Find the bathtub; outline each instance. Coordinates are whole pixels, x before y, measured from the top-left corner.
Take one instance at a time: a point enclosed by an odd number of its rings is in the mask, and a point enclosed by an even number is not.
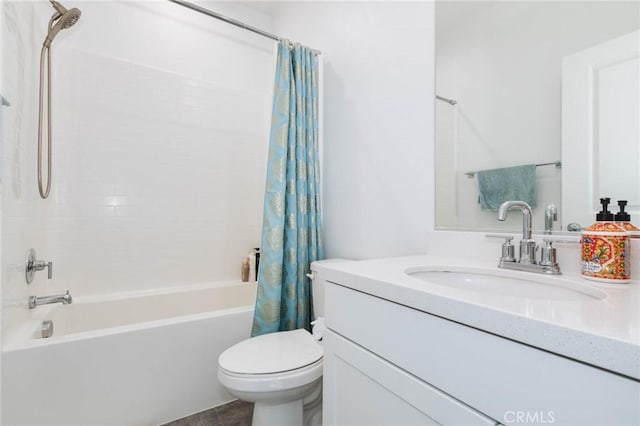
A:
[[[228,347],[249,337],[256,294],[256,283],[223,283],[152,292],[122,294],[108,297],[75,298],[73,304],[40,306],[34,310],[29,322],[7,340],[2,355],[2,425],[157,425],[234,400],[217,381],[217,357]],[[45,320],[53,320],[54,326],[53,337],[41,339],[40,324]]]

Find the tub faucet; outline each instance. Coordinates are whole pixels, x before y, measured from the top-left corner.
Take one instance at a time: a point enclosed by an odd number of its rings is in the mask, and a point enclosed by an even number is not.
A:
[[[67,289],[67,291],[64,294],[51,296],[47,296],[41,297],[33,296],[29,297],[28,305],[29,309],[33,309],[40,305],[50,304],[57,303],[61,303],[67,305],[72,303],[72,297]]]
[[[498,210],[498,215],[497,219],[500,221],[506,221],[507,211],[514,209],[520,209],[523,215],[523,234],[520,243],[520,257],[517,263],[528,264],[536,264],[536,252],[537,246],[535,240],[532,239],[532,210],[528,203],[521,201],[506,201],[501,204]]]

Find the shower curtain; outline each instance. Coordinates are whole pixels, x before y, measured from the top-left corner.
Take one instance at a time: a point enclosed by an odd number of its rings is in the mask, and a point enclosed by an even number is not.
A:
[[[318,65],[316,55],[308,48],[282,41],[278,45],[278,52],[264,204],[263,223],[257,297],[252,332],[252,336],[273,332],[303,328],[309,329],[313,314],[309,279],[307,275],[311,262],[321,259],[323,255],[320,234],[321,219],[320,212],[318,141]]]

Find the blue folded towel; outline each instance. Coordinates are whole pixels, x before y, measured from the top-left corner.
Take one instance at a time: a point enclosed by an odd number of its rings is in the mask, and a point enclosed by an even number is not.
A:
[[[479,193],[478,201],[482,210],[491,211],[496,211],[504,201],[515,200],[525,201],[533,208],[537,207],[536,196],[536,166],[533,164],[528,165],[487,170],[479,171],[476,173],[478,185]]]

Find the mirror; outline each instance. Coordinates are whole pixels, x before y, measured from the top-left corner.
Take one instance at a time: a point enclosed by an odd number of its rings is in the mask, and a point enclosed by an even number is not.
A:
[[[533,223],[536,230],[543,230],[545,207],[552,203],[558,207],[560,220],[554,224],[554,230],[566,229],[567,222],[578,222],[585,226],[591,225],[598,195],[613,184],[601,163],[611,164],[607,156],[594,157],[594,153],[604,153],[602,141],[589,147],[584,139],[568,151],[563,149],[563,109],[574,110],[563,103],[563,62],[577,53],[628,34],[640,27],[639,4],[631,1],[537,2],[507,1],[437,1],[436,6],[436,116],[436,228],[441,229],[517,231],[521,228],[521,214],[510,214],[506,223],[497,222],[493,204],[484,202],[494,194],[483,185],[483,207],[479,203],[479,185],[493,179],[520,183],[519,193],[534,200]],[[630,161],[623,169],[637,171],[626,179],[633,184],[627,198],[640,197],[638,174],[640,160],[638,135],[627,134],[624,143],[631,147],[623,157]],[[538,165],[510,171],[506,176],[490,172],[481,174],[475,172],[524,165]],[[578,164],[589,173],[567,178],[567,163],[573,171]],[[578,124],[585,129],[590,123],[578,117]],[[640,200],[629,200],[631,205],[640,205]],[[622,194],[610,194],[614,200]]]
[[[564,163],[563,182],[564,221],[591,223],[596,212],[600,210],[600,197],[610,197],[613,201],[613,211],[617,210],[617,200],[627,200],[626,211],[630,213],[632,222],[638,223],[640,215],[640,30],[609,40],[567,56],[563,60],[562,115],[562,139]]]

